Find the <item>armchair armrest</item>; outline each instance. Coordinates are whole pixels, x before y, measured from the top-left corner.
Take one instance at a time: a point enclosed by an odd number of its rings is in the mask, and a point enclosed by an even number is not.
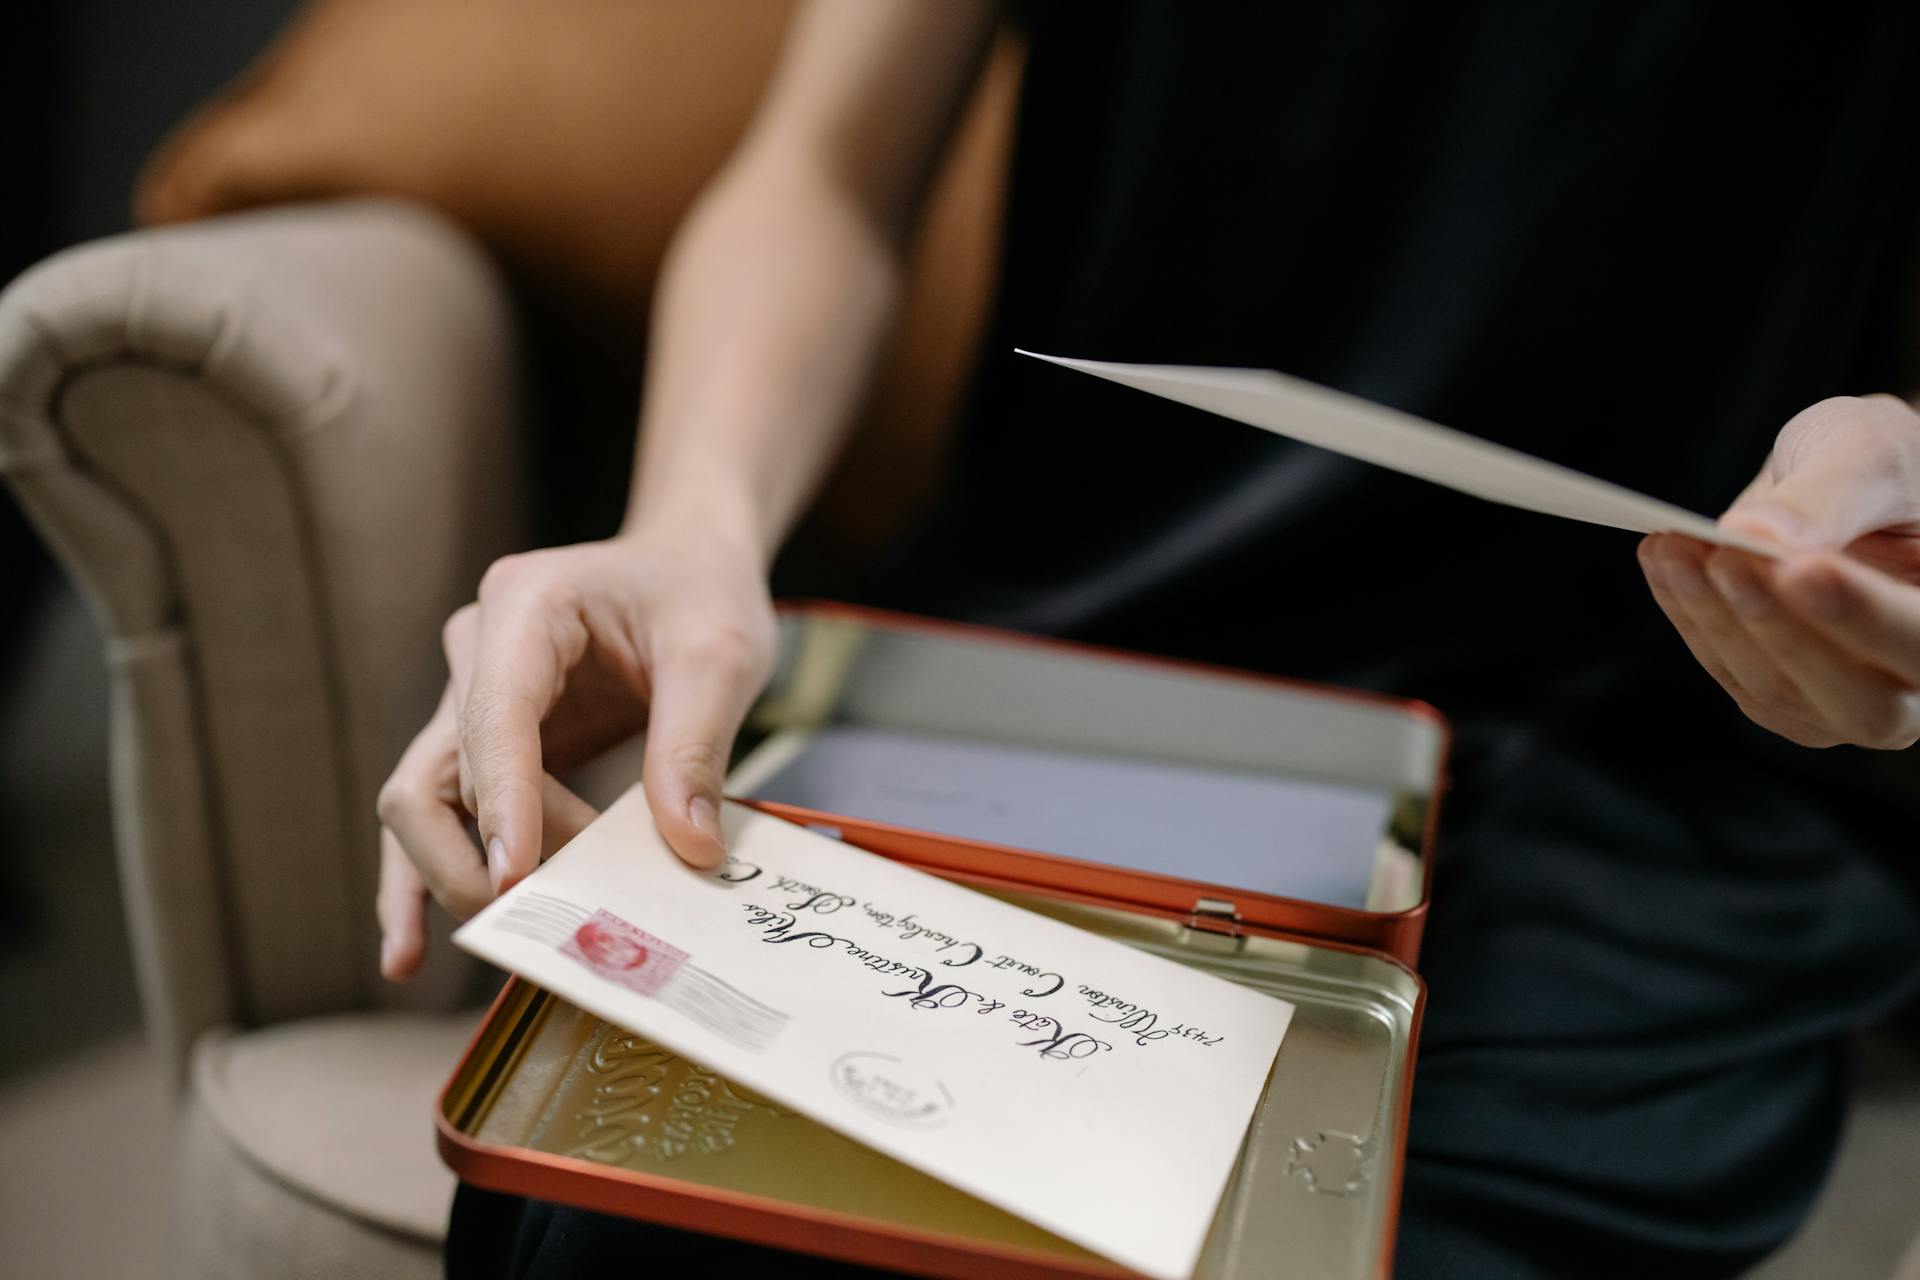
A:
[[[117,840],[149,1034],[177,1070],[195,1035],[216,1022],[259,1022],[384,1002],[375,966],[376,789],[411,732],[424,721],[443,677],[437,631],[491,558],[513,548],[522,534],[517,458],[518,378],[508,300],[492,269],[460,231],[416,208],[386,201],[300,206],[118,237],[58,254],[0,294],[0,470],[85,596],[104,635],[113,689],[112,768]],[[449,967],[415,999],[444,1000],[458,974]]]

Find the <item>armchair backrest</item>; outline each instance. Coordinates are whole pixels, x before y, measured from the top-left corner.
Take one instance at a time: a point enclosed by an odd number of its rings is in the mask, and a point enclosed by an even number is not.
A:
[[[439,691],[438,628],[492,558],[517,545],[523,496],[515,491],[516,366],[506,295],[485,259],[452,226],[402,204],[370,202],[282,209],[120,237],[56,255],[0,294],[0,471],[88,601],[105,638],[112,686],[112,774],[117,838],[149,1036],[176,1067],[201,1029],[388,1002],[445,1003],[470,971],[443,947],[440,971],[409,993],[384,991],[376,973],[374,792]]]

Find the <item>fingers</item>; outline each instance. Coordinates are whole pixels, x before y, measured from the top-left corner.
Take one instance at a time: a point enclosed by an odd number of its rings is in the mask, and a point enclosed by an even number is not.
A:
[[[418,972],[427,950],[426,911],[430,890],[394,829],[385,826],[380,833],[381,866],[375,912],[382,932],[380,967],[383,976],[393,982],[406,982]],[[575,837],[598,816],[598,812],[559,782],[547,776],[543,782],[544,831],[548,843],[543,859]],[[477,856],[461,832],[469,861],[477,866]],[[461,919],[471,914],[462,902]]]
[[[707,631],[679,640],[663,639],[654,655],[654,688],[642,779],[655,822],[667,844],[684,860],[695,867],[717,866],[726,856],[719,807],[728,757],[741,721],[767,675],[771,657],[749,636],[723,631]]]
[[[487,901],[487,882],[479,858],[456,809],[454,745],[456,738],[450,701],[444,696],[437,712],[410,745],[379,794],[381,865],[376,911],[382,932],[380,967],[385,978],[403,982],[417,972],[426,951],[425,906],[429,891],[448,911],[464,919]]]
[[[379,888],[376,899],[376,914],[382,933],[380,960],[381,974],[390,981],[403,982],[415,975],[424,959],[426,948],[426,905],[429,892],[391,829],[383,829],[380,836],[381,856]]]
[[[1920,591],[1906,580],[1920,576],[1920,413],[1892,396],[1830,398],[1803,411],[1781,428],[1767,466],[1720,520],[1723,526],[1801,553],[1774,561],[1668,534],[1650,538],[1642,545],[1642,563],[1655,596],[1699,662],[1756,722],[1806,746],[1853,745],[1901,748],[1920,738]]]
[[[1862,535],[1920,520],[1920,420],[1912,409],[1891,396],[1838,397],[1822,401],[1794,416],[1779,433],[1768,468],[1721,519],[1724,526],[1782,545],[1840,549]]]
[[[1659,535],[1643,545],[1642,562],[1656,597],[1694,655],[1755,722],[1801,745],[1821,747],[1847,743],[1881,749],[1903,749],[1920,737],[1920,590],[1834,553],[1805,553],[1776,564],[1729,548],[1712,548],[1676,535]]]
[[[1797,685],[1746,627],[1707,574],[1708,546],[1694,539],[1669,534],[1650,537],[1642,543],[1641,562],[1656,599],[1692,653],[1750,719],[1804,746],[1828,746],[1836,740],[1819,722]]]
[[[493,897],[488,875],[461,818],[454,782],[453,744],[456,737],[449,700],[444,698],[440,709],[410,747],[379,795],[381,866],[375,913],[382,929],[381,971],[389,980],[404,981],[417,972],[426,952],[425,908],[429,895],[459,920],[476,914]],[[597,811],[553,778],[543,775],[541,785],[545,845],[542,860],[574,837],[598,816]]]
[[[543,779],[552,766],[634,733],[643,719],[648,728],[646,787],[665,840],[696,865],[716,865],[724,856],[719,810],[720,788],[733,736],[771,666],[775,631],[760,569],[749,553],[695,539],[640,554],[631,542],[587,544],[506,558],[488,569],[476,604],[451,618],[443,634],[457,710],[454,786],[477,820],[492,892],[502,892],[531,872],[554,842],[543,830]],[[433,888],[435,871],[422,864],[421,873]]]
[[[502,892],[534,869],[541,853],[542,783],[541,721],[561,693],[567,673],[584,654],[589,639],[578,609],[548,581],[529,577],[513,557],[497,563],[483,580],[473,669],[459,719],[459,738],[464,751],[472,798],[493,892]]]
[[[456,711],[466,705],[469,691],[478,631],[479,607],[477,603],[470,603],[455,611],[442,627],[442,647],[448,670],[448,694]],[[477,798],[473,788],[472,775],[464,745],[460,744],[458,751],[460,797],[465,810],[471,814],[477,809]]]
[[[1703,624],[1696,620],[1691,602],[1705,581],[1703,562],[1691,545],[1672,535],[1656,534],[1644,538],[1639,546],[1639,560],[1653,597],[1683,640],[1693,657],[1738,702],[1744,699],[1745,691]]]
[[[490,885],[478,851],[467,832],[458,805],[455,753],[456,736],[450,707],[446,702],[409,746],[378,796],[377,807],[382,826],[394,837],[437,902],[457,918],[466,919],[491,898]]]
[[[1886,672],[1908,688],[1920,688],[1920,590],[1861,565],[1844,556],[1816,553],[1793,557],[1775,570],[1779,596],[1789,609],[1809,627],[1864,662]]]
[[[1907,747],[1920,735],[1920,707],[1908,688],[1880,668],[1863,661],[1812,626],[1784,603],[1774,568],[1747,554],[1721,551],[1709,557],[1708,572],[1720,596],[1730,604],[1752,638],[1794,685],[1817,722],[1826,727],[1836,741],[1881,748]]]

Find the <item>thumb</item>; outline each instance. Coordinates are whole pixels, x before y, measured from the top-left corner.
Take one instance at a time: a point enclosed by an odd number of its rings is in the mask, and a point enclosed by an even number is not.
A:
[[[1840,397],[1822,401],[1794,416],[1781,431],[1766,469],[1720,520],[1725,527],[1778,544],[1797,547],[1841,549],[1863,535],[1920,520],[1920,419],[1909,406],[1890,396]]]
[[[695,867],[715,867],[725,858],[725,841],[720,820],[720,798],[730,751],[742,719],[758,689],[761,672],[744,648],[697,642],[687,647],[662,649],[656,656],[642,779],[655,823],[669,847]]]

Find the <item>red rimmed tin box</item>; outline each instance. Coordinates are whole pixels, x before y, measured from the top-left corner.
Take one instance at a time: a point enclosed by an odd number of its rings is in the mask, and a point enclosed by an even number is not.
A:
[[[1431,884],[1431,841],[1444,775],[1447,727],[1428,707],[1369,695],[823,604],[783,609],[780,668],[749,724],[753,747],[735,770],[733,792],[764,809],[1017,903],[1293,1001],[1297,1009],[1195,1275],[1202,1277],[1384,1277],[1389,1273],[1423,986],[1412,969]],[[722,1236],[921,1275],[975,1278],[1126,1275],[1121,1269],[790,1113],[516,979],[499,996],[443,1093],[437,1122],[445,1161],[470,1183]],[[1113,1122],[1139,1126],[1146,1160],[1155,1127],[1179,1123],[1180,1099],[1145,1099]],[[1102,839],[1124,856],[1101,859]]]

